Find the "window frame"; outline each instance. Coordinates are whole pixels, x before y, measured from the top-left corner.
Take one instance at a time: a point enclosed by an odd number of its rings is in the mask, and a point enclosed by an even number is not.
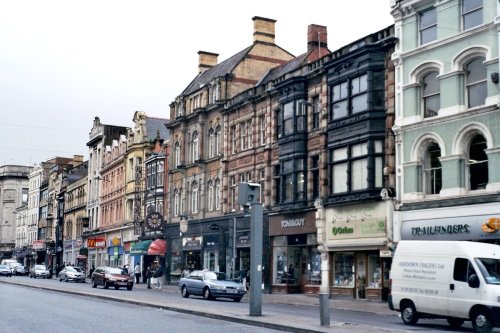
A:
[[[483,0],[481,0],[480,5],[476,7],[466,8],[467,4],[465,4],[470,2],[471,6],[473,2],[477,2],[478,3],[480,1],[474,0],[462,0],[461,2],[462,30],[467,30],[483,24],[484,22],[483,12],[484,4]],[[472,18],[473,21],[476,17],[475,14],[478,14],[478,11],[480,14],[480,18],[481,16],[480,22],[473,23],[468,23],[467,20],[468,18]]]
[[[330,105],[329,120],[332,121],[351,116],[364,112],[369,111],[370,107],[370,81],[372,77],[372,73],[368,71],[358,73],[354,76],[340,80],[331,85],[330,90]],[[355,101],[360,100],[363,95],[367,108],[354,110]],[[358,82],[357,88],[352,84]]]
[[[467,98],[467,107],[470,108],[478,107],[484,105],[488,96],[487,87],[487,69],[484,64],[485,60],[485,56],[477,56],[470,59],[464,64],[465,80],[464,82],[465,86],[465,90]],[[474,68],[470,65],[477,62],[481,62],[482,66],[478,69],[483,73],[472,72],[471,69]],[[481,94],[481,101],[477,101],[483,104],[472,103],[472,96],[477,96],[479,91]],[[469,81],[469,78],[471,78],[471,73],[474,73],[474,75],[480,75],[481,77],[473,81]],[[472,91],[473,89],[478,91]]]
[[[432,42],[437,40],[437,11],[435,7],[433,7],[419,12],[419,22],[418,26],[419,30],[419,37],[420,45],[424,45]],[[427,18],[423,16],[433,14],[435,18],[431,18],[429,24],[423,26],[424,22],[423,21]],[[429,32],[433,35],[428,36],[424,36],[424,34]]]

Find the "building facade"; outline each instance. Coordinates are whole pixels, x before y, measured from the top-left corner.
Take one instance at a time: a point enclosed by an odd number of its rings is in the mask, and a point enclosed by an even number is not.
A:
[[[394,128],[397,139],[397,183],[398,191],[396,211],[394,216],[395,240],[415,239],[436,240],[468,240],[498,243],[497,221],[500,217],[499,191],[500,185],[500,132],[499,87],[498,2],[493,0],[463,1],[396,1],[392,9],[398,43],[393,57],[396,67],[396,122]]]

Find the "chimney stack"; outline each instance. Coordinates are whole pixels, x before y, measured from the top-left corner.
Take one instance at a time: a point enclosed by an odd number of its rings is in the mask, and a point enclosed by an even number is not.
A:
[[[328,27],[319,25],[313,24],[312,24],[308,26],[308,41],[307,45],[308,47],[308,51],[315,50],[313,49],[323,48],[327,49],[327,28]]]
[[[254,30],[253,34],[254,38],[254,43],[259,42],[263,42],[268,43],[275,44],[275,26],[276,20],[256,16],[251,19],[254,21]]]
[[[205,51],[199,51],[198,53],[199,57],[199,61],[198,70],[200,74],[213,67],[217,65],[218,59],[219,54],[207,52]]]

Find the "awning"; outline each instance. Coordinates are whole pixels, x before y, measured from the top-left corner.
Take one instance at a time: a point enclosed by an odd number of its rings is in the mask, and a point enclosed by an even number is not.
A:
[[[166,240],[162,239],[157,239],[152,242],[151,243],[148,249],[147,254],[150,255],[154,255],[165,256],[166,250]]]
[[[134,244],[131,248],[130,253],[132,255],[146,255],[148,251],[148,249],[152,242],[152,240],[145,240]]]

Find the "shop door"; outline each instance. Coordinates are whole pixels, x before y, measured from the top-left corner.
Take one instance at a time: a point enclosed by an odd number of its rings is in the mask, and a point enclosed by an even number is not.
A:
[[[201,260],[200,262],[201,251],[199,250],[195,250],[193,251],[188,251],[184,252],[185,258],[184,263],[185,261],[185,267],[187,267],[190,271],[197,270],[201,269]]]
[[[357,253],[356,256],[356,298],[358,298],[362,299],[366,298],[365,291],[367,279],[366,274],[366,254],[364,253]]]

